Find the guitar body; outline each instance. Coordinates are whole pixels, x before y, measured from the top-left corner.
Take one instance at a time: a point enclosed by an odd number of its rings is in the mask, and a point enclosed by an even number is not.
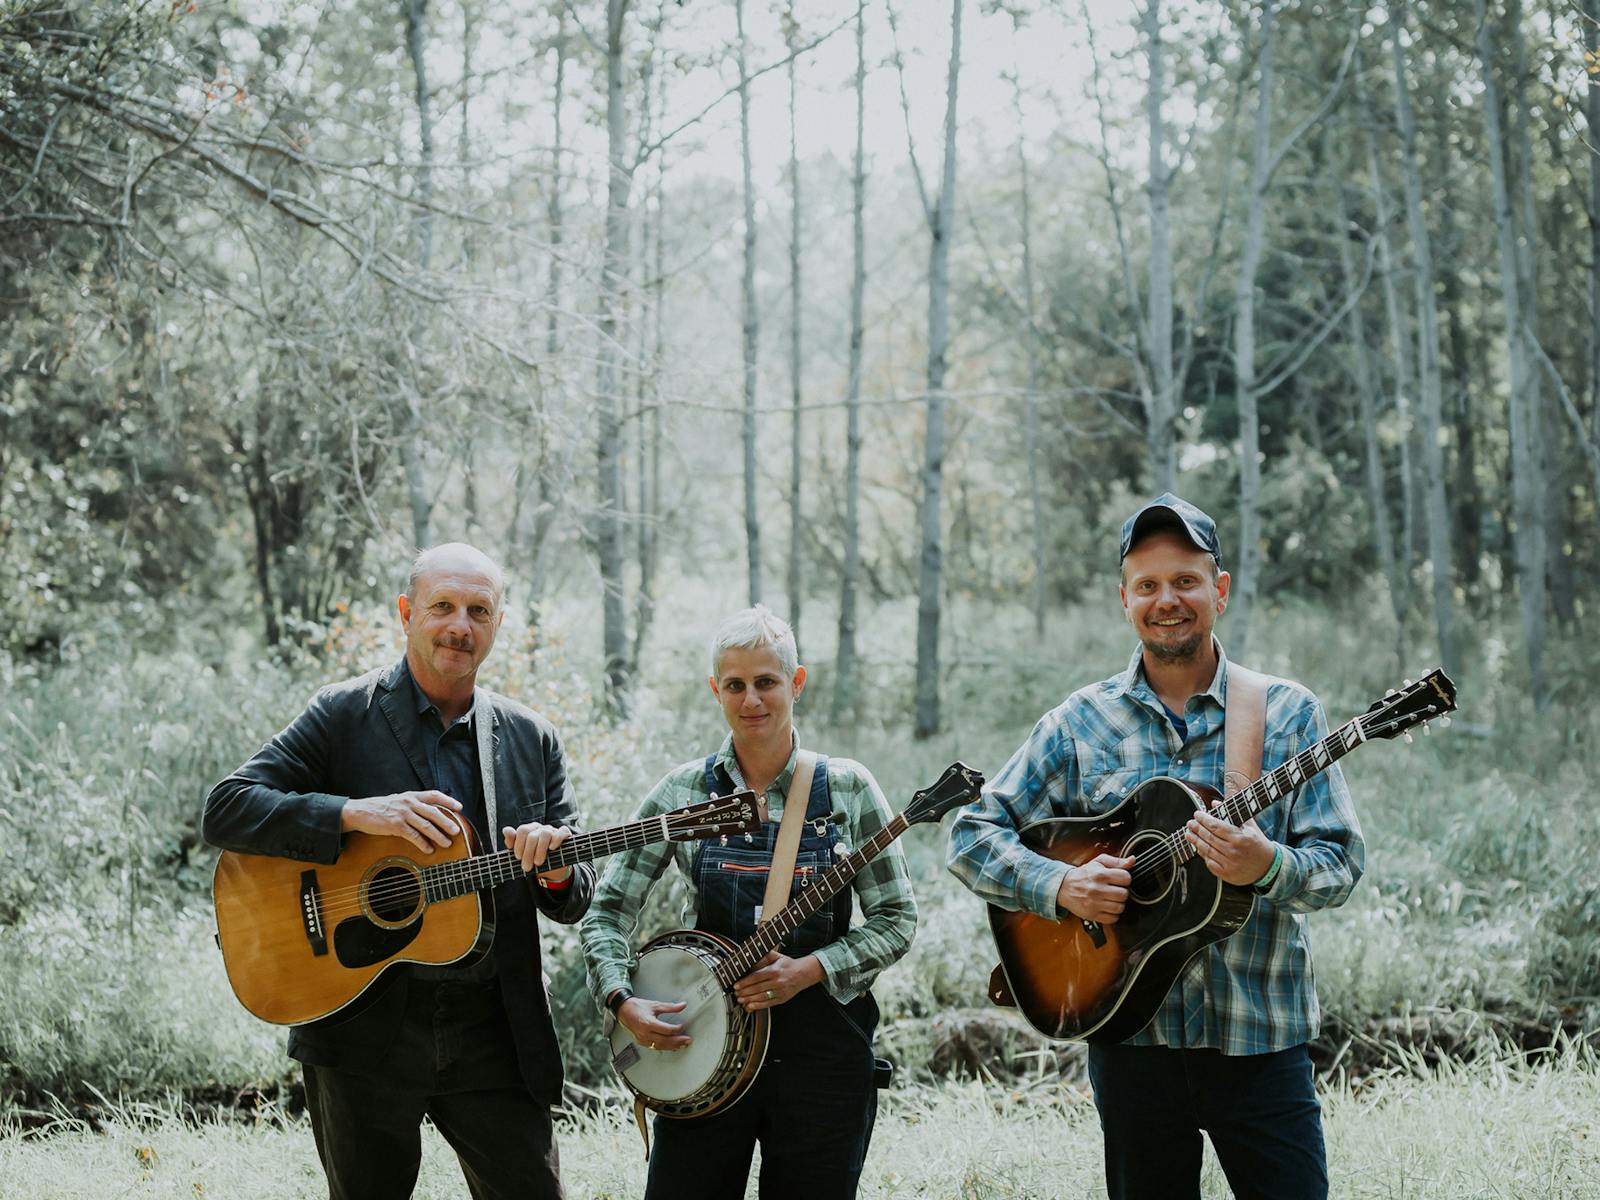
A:
[[[267,856],[222,852],[214,875],[214,897],[219,942],[233,992],[251,1013],[274,1024],[296,1025],[334,1014],[356,1000],[392,965],[403,962],[442,964],[470,961],[487,951],[493,932],[493,901],[485,893],[473,892],[429,904],[425,899],[421,869],[470,857],[470,838],[464,829],[449,846],[424,857],[404,838],[351,832],[336,863],[329,866]]]
[[[1201,950],[1240,929],[1250,917],[1255,901],[1251,889],[1223,883],[1211,874],[1197,856],[1185,862],[1170,861],[1136,879],[1126,908],[1115,925],[1100,926],[1068,915],[1058,921],[988,906],[991,929],[1002,960],[991,982],[991,997],[1004,1004],[1007,992],[1032,1026],[1049,1038],[1118,1043],[1138,1032],[1151,1020],[1186,964]],[[1019,834],[1030,851],[1069,865],[1081,865],[1104,853],[1122,857],[1155,850],[1218,794],[1211,788],[1160,776],[1143,783],[1112,811],[1094,817],[1052,819],[1025,827]]]

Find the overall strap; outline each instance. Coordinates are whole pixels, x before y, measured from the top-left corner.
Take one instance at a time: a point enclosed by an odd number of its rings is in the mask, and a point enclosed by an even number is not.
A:
[[[802,830],[805,824],[818,757],[811,751],[799,750],[797,756],[775,845],[762,905],[762,914],[764,920],[780,911],[788,902]]]
[[[1223,792],[1226,798],[1260,778],[1263,759],[1266,704],[1268,677],[1229,661],[1227,668],[1224,731],[1225,765]]]
[[[706,757],[704,764],[704,775],[708,794],[715,796],[728,796],[733,794],[737,789],[726,769],[719,765],[717,753],[712,753]]]

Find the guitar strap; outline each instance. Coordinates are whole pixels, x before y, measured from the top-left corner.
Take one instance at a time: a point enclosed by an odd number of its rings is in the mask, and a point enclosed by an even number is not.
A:
[[[801,750],[797,752],[796,763],[786,798],[763,899],[760,919],[765,920],[780,911],[787,903],[792,885],[798,848],[817,762],[817,755],[813,752]]]
[[[1268,677],[1230,661],[1227,666],[1224,732],[1225,767],[1222,792],[1225,798],[1248,786],[1260,777],[1263,759],[1266,701]]]
[[[492,703],[483,689],[476,689],[474,699],[475,708],[474,719],[484,803],[488,843],[482,852],[492,851],[499,840],[493,749],[493,731],[494,717]]]

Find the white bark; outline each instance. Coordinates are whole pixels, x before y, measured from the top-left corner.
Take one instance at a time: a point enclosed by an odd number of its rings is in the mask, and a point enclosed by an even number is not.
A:
[[[941,185],[932,215],[929,266],[928,381],[920,514],[921,531],[918,576],[918,616],[916,690],[914,733],[925,738],[938,730],[940,697],[939,636],[942,594],[942,494],[944,455],[944,386],[948,345],[949,251],[955,201],[957,108],[961,42],[962,0],[953,0],[945,121],[944,158]]]
[[[856,139],[852,177],[852,224],[853,258],[850,309],[849,361],[846,394],[847,426],[844,547],[834,689],[832,706],[835,722],[841,722],[853,711],[856,665],[855,638],[858,576],[860,571],[859,522],[860,464],[862,441],[860,425],[860,395],[864,334],[865,248],[864,225],[865,180],[864,151],[866,57],[865,48],[865,0],[861,0],[856,13]]]
[[[744,0],[735,0],[741,144],[743,173],[743,270],[741,283],[744,416],[742,426],[744,477],[744,520],[746,532],[749,604],[754,605],[762,600],[762,561],[757,493],[757,364],[759,345],[759,322],[755,292],[755,260],[757,244],[752,158],[750,143],[749,84],[746,35],[744,25]]]
[[[1415,143],[1415,120],[1411,104],[1402,32],[1406,19],[1405,0],[1395,0],[1390,9],[1391,38],[1396,82],[1397,113],[1403,153],[1406,210],[1415,270],[1414,282],[1418,321],[1418,356],[1422,426],[1422,454],[1426,480],[1426,516],[1435,618],[1444,668],[1450,673],[1459,672],[1460,664],[1455,635],[1452,560],[1441,441],[1442,392],[1438,322],[1431,243],[1423,211],[1421,169]]]
[[[1500,117],[1501,95],[1496,64],[1498,54],[1484,0],[1477,0],[1477,46],[1484,85],[1483,100],[1501,274],[1501,287],[1510,362],[1510,388],[1508,418],[1511,447],[1513,517],[1515,521],[1515,551],[1523,632],[1530,674],[1530,689],[1536,708],[1542,710],[1549,701],[1543,666],[1545,568],[1546,564],[1545,530],[1540,509],[1541,465],[1538,453],[1535,405],[1537,393],[1532,390],[1531,369],[1534,364],[1519,285],[1523,269],[1516,244],[1516,219],[1512,209]]]

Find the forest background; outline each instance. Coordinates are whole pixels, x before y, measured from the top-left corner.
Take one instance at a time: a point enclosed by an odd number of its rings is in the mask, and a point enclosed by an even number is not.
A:
[[[0,721],[0,1188],[170,1186],[173,1194],[304,1194],[316,1179],[283,1038],[232,1001],[213,940],[201,798],[324,683],[393,659],[400,645],[392,604],[415,546],[463,537],[507,564],[511,610],[485,679],[556,721],[587,825],[622,821],[658,775],[720,736],[703,657],[717,617],[759,599],[794,620],[811,680],[798,714],[808,743],[865,760],[897,807],[957,756],[993,775],[1044,710],[1125,663],[1133,644],[1114,593],[1116,529],[1144,498],[1171,487],[1218,516],[1235,598],[1219,631],[1231,655],[1313,686],[1336,724],[1435,663],[1458,681],[1461,718],[1440,737],[1363,749],[1345,763],[1369,839],[1369,874],[1346,907],[1311,919],[1326,1030],[1317,1044],[1343,1195],[1590,1195],[1600,1183],[1592,1036],[1600,1021],[1600,832],[1586,751],[1600,727],[1581,699],[1600,661],[1590,589],[1600,574],[1600,0],[1194,3],[1183,0],[722,0],[0,1]],[[1061,1161],[1038,1164],[1036,1123],[1059,1119],[1091,1182],[1097,1153],[1076,1047],[1045,1044],[983,1001],[993,955],[980,905],[942,871],[940,830],[908,834],[924,920],[913,952],[882,978],[883,1045],[901,1063],[867,1188],[877,1194],[1011,1195],[1075,1194]],[[635,1185],[608,1147],[624,1136],[571,932],[549,930],[545,948],[567,1056],[581,1194]],[[152,1139],[211,1129],[164,1183]],[[681,893],[660,888],[647,923],[676,926]],[[969,1150],[978,1125],[1016,1161]],[[219,1110],[252,1118],[242,1134],[206,1124]],[[274,1174],[279,1136],[304,1170]]]

